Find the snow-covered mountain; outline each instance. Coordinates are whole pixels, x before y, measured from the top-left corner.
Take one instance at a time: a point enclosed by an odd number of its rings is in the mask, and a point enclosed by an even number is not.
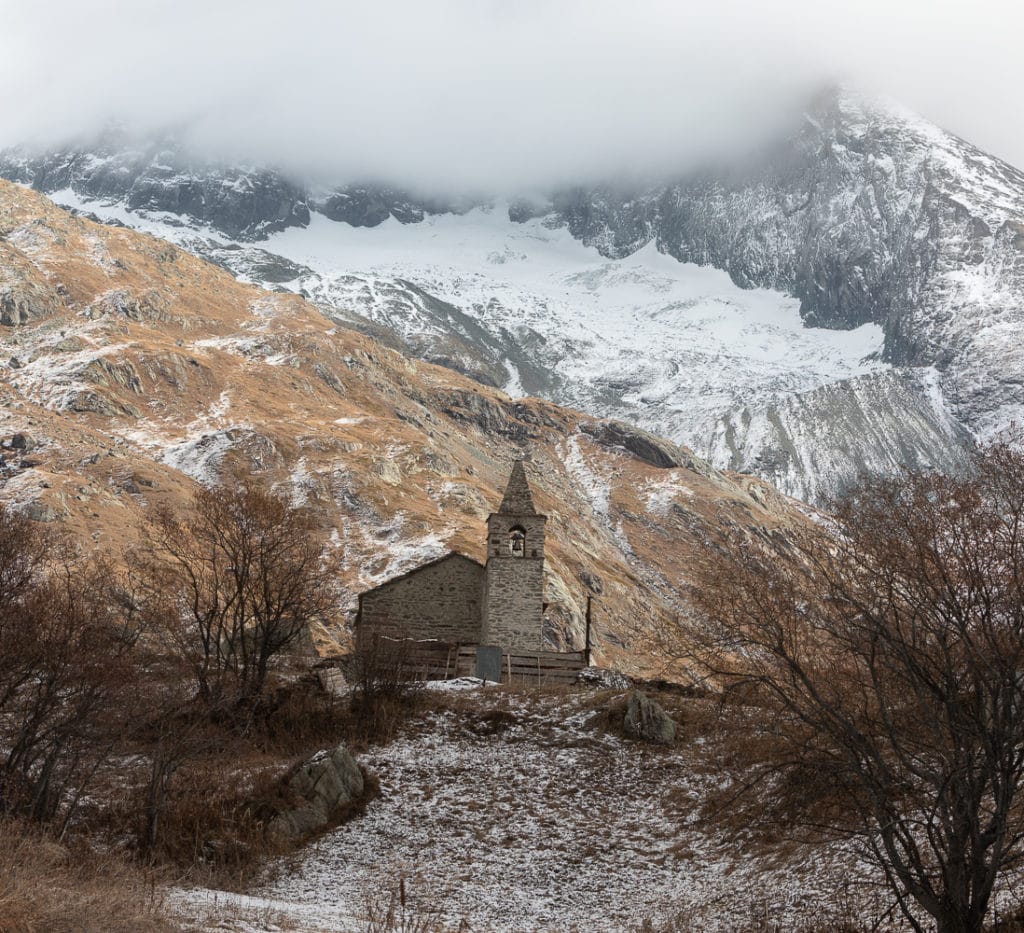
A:
[[[1018,418],[1024,403],[1024,175],[900,108],[838,90],[815,101],[799,129],[755,161],[644,187],[575,189],[508,203],[426,198],[379,185],[313,189],[265,168],[229,168],[195,159],[173,142],[129,145],[123,139],[36,157],[12,151],[0,159],[0,174],[47,192],[59,203],[165,237],[257,284],[304,293],[341,323],[383,339],[409,354],[446,365],[514,395],[539,395],[601,415],[622,418],[691,446],[720,466],[758,473],[794,495],[820,500],[865,471],[887,472],[904,465],[957,469],[974,435],[988,436]]]
[[[666,670],[655,632],[691,610],[688,586],[712,548],[723,548],[737,530],[751,537],[799,535],[813,512],[754,477],[723,473],[676,445],[615,421],[603,421],[541,399],[516,400],[450,370],[416,361],[328,318],[320,309],[295,294],[269,294],[157,238],[75,217],[36,192],[0,180],[0,398],[0,503],[60,526],[85,547],[97,546],[112,561],[123,559],[153,505],[183,509],[198,484],[214,484],[241,470],[314,510],[322,542],[341,558],[342,610],[354,614],[357,594],[453,549],[476,559],[486,556],[486,517],[500,500],[513,461],[527,457],[538,505],[550,519],[546,548],[546,638],[554,649],[582,644],[587,595],[600,597],[592,634],[599,661],[624,670]],[[339,623],[316,629],[319,644],[341,648],[350,635]]]

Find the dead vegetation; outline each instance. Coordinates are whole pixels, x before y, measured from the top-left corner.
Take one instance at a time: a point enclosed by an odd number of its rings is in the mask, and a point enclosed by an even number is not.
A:
[[[164,909],[155,884],[156,877],[112,855],[73,851],[32,827],[4,818],[0,823],[0,933],[164,933],[179,928],[164,919]]]
[[[142,619],[167,656],[174,658],[193,679],[196,697],[218,715],[257,715],[271,667],[286,651],[307,645],[312,624],[330,624],[337,601],[338,554],[326,554],[311,513],[241,477],[212,490],[197,489],[190,508],[183,516],[165,507],[157,508],[146,522],[143,543],[129,555],[131,596]]]
[[[123,571],[75,550],[71,542],[19,513],[0,507],[0,816],[15,837],[6,842],[55,876],[73,862],[58,857],[62,844],[111,852],[112,866],[121,857],[221,886],[239,886],[269,857],[283,853],[284,843],[265,831],[272,817],[293,803],[282,789],[282,777],[305,757],[342,740],[353,718],[342,702],[294,664],[287,652],[331,601],[328,571],[307,515],[258,488],[233,488],[201,493],[190,516],[156,515],[150,550],[136,549]],[[27,887],[9,887],[6,914],[28,929],[48,902],[29,899]],[[124,901],[110,896],[106,928],[120,930],[114,917]],[[65,881],[77,890],[91,881],[76,868]]]
[[[351,736],[358,746],[383,743],[394,737],[405,722],[422,711],[424,704],[425,682],[415,676],[408,654],[409,648],[408,642],[375,636],[364,640],[350,658],[347,669],[353,687],[350,702],[352,718]]]
[[[416,881],[401,873],[394,882],[383,889],[367,893],[365,900],[365,919],[364,933],[472,933],[467,921],[454,922],[446,916],[444,906],[439,904],[425,905],[421,902],[413,903],[407,895],[407,888]]]
[[[865,485],[836,509],[835,525],[794,542],[736,540],[694,589],[704,617],[685,628],[689,660],[744,697],[743,736],[723,765],[747,776],[719,809],[724,813],[759,783],[770,792],[757,795],[761,824],[801,826],[827,836],[850,839],[885,878],[893,902],[906,925],[921,932],[933,921],[941,933],[976,933],[984,928],[997,884],[1016,877],[1024,864],[1024,718],[1020,681],[1024,660],[1024,454],[998,444],[978,452],[974,473],[964,479],[924,474]]]

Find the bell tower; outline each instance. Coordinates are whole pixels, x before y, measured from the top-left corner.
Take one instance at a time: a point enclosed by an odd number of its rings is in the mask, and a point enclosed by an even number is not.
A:
[[[537,513],[523,462],[516,460],[499,510],[488,517],[488,525],[482,640],[484,644],[529,651],[543,650],[544,540],[547,517]]]

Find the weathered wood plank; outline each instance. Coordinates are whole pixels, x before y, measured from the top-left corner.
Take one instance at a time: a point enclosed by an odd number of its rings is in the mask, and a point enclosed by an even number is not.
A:
[[[523,675],[513,675],[510,682],[516,684],[547,685],[555,686],[558,685],[572,685],[576,684],[576,677],[542,677]]]
[[[526,656],[506,656],[513,666],[530,666],[544,668],[564,668],[583,669],[580,660],[570,659],[561,660],[557,659],[538,659]]]
[[[552,659],[561,659],[572,658],[582,660],[584,656],[584,652],[580,651],[556,652],[546,651],[541,651],[537,652],[513,652],[513,656],[527,656],[531,658]]]
[[[540,675],[547,673],[569,673],[576,674],[581,669],[571,666],[557,666],[539,667],[536,665],[508,665],[508,670],[514,673],[532,673]]]
[[[403,652],[403,661],[410,676],[420,679],[442,679],[475,675],[477,646],[433,640],[394,639],[382,636],[386,642]],[[574,682],[577,674],[585,665],[584,651],[562,652],[540,651],[536,652],[505,652],[502,659],[502,673],[504,682],[567,684]]]

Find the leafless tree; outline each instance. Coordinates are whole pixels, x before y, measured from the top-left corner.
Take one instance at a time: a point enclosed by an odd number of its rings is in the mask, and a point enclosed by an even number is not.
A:
[[[922,932],[929,916],[941,933],[974,933],[982,928],[996,881],[1020,864],[1024,848],[1021,784],[1024,777],[1024,455],[1005,445],[980,450],[972,474],[964,479],[931,474],[866,484],[836,507],[834,524],[794,536],[737,537],[706,567],[693,591],[702,618],[684,627],[688,657],[725,686],[741,686],[763,706],[788,753],[779,760],[823,776],[844,805],[828,819],[829,829],[856,834],[882,871],[911,927]]]
[[[367,634],[360,641],[350,660],[348,672],[353,688],[351,700],[357,726],[363,737],[369,740],[385,740],[391,737],[404,718],[418,707],[424,695],[425,681],[410,658],[411,643],[407,640],[390,638],[379,634]]]
[[[331,619],[336,609],[337,559],[323,553],[312,514],[249,482],[197,491],[189,509],[180,513],[165,507],[156,509],[147,526],[144,544],[132,555],[133,573],[145,615],[173,653],[185,661],[201,698],[213,708],[228,703],[257,701],[262,695],[270,667],[283,653],[307,637],[312,623]]]
[[[108,566],[79,556],[60,535],[9,509],[0,508],[0,727],[0,810],[38,821],[62,819],[65,827],[98,767],[106,760],[123,728],[124,706],[117,700],[131,681],[130,655],[139,633],[132,618],[122,613],[111,589],[115,577]]]

